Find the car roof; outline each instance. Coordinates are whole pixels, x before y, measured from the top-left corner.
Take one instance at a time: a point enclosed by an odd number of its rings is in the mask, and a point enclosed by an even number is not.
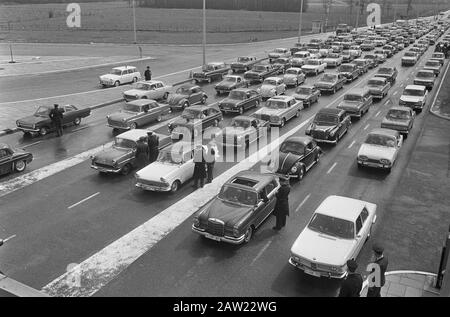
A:
[[[150,104],[157,102],[156,101],[152,99],[138,99],[136,100],[132,100],[134,101],[127,102],[127,104],[139,106],[142,106]]]
[[[426,89],[426,87],[421,85],[408,85],[404,88],[407,89],[422,90]]]
[[[115,67],[112,69],[122,70],[120,71],[124,70],[131,69],[136,69],[136,67],[134,66],[121,66],[117,67]]]
[[[235,75],[225,75],[224,78],[243,78],[241,76]]]
[[[345,112],[345,110],[336,108],[324,108],[320,109],[317,113],[325,113],[329,114],[338,115],[344,112]]]
[[[277,77],[267,77],[266,80],[277,80],[275,81],[283,80],[281,78]]]
[[[363,95],[366,93],[367,93],[368,89],[365,87],[361,88],[354,88],[349,90],[346,94]]]
[[[235,117],[232,120],[238,119],[251,121],[256,119],[255,117],[247,115],[239,115]]]
[[[374,80],[387,81],[387,80],[385,77],[381,77],[375,76],[369,79],[370,80]]]
[[[223,62],[209,62],[208,65],[214,65],[214,66],[226,64]]]
[[[282,96],[278,95],[278,96],[271,97],[270,100],[276,100],[287,101],[295,98],[291,96]]]
[[[347,197],[333,195],[327,197],[319,206],[315,211],[315,213],[319,213],[323,215],[331,216],[337,218],[354,222],[358,217],[363,209],[368,203],[368,202]]]
[[[116,136],[116,137],[134,141],[136,141],[143,136],[146,137],[148,132],[152,131],[151,130],[143,129],[134,129],[127,131]],[[154,132],[154,134],[160,137],[167,137],[164,135],[162,135]]]
[[[239,172],[229,179],[226,184],[231,184],[234,186],[244,187],[245,188],[249,188],[248,186],[240,185],[231,183],[231,181],[237,178],[246,179],[253,181],[255,181],[258,183],[253,187],[252,188],[257,191],[258,191],[262,190],[265,186],[273,181],[277,177],[273,174],[269,173],[264,173],[264,174],[254,171],[249,170],[245,170]]]
[[[179,88],[183,88],[188,89],[197,88],[195,87],[201,88],[197,85],[193,84],[184,84],[180,86],[179,87]]]
[[[434,71],[433,70],[425,69],[421,69],[417,71],[420,72],[424,72],[429,73],[434,75]]]
[[[283,143],[288,141],[290,142],[301,143],[305,145],[310,143],[313,139],[312,137],[308,136],[291,136],[284,140]]]
[[[9,149],[10,147],[8,144],[4,143],[0,143],[0,149]]]
[[[201,110],[199,111],[208,109],[213,108],[217,109],[217,105],[211,104],[209,105],[194,105],[189,107],[189,109],[199,110]]]
[[[238,91],[247,93],[248,92],[255,91],[256,93],[256,90],[251,88],[235,88],[237,89],[233,89],[233,91]]]
[[[387,136],[392,137],[398,137],[396,136],[400,133],[398,131],[390,129],[380,128],[376,128],[369,132],[369,134],[374,134]]]
[[[162,83],[162,81],[156,80],[150,80],[148,81],[139,81],[142,83],[151,84]]]
[[[297,67],[291,67],[289,68],[285,71],[291,70],[302,71],[301,68]]]

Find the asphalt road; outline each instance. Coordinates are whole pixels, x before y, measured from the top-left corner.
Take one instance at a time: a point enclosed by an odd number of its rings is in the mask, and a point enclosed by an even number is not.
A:
[[[290,266],[287,262],[291,245],[306,224],[314,210],[325,197],[332,194],[343,195],[378,203],[378,221],[372,236],[377,239],[377,227],[383,225],[383,207],[396,185],[422,126],[423,115],[418,116],[412,133],[405,143],[396,166],[389,175],[375,171],[356,169],[355,158],[360,144],[371,129],[379,126],[390,105],[397,104],[404,85],[413,81],[410,75],[416,68],[400,68],[400,53],[386,62],[401,69],[396,83],[386,100],[374,104],[368,114],[354,123],[351,130],[336,147],[324,146],[325,154],[318,165],[311,170],[301,184],[294,185],[290,197],[292,214],[285,230],[277,234],[270,230],[275,219],[269,219],[256,233],[252,242],[240,248],[202,240],[190,231],[191,221],[186,221],[128,268],[116,279],[96,295],[197,296],[332,296],[337,292],[338,282],[306,276]],[[101,176],[89,168],[89,162],[85,161],[2,197],[0,235],[18,234],[10,246],[4,246],[0,251],[2,271],[11,277],[39,289],[63,273],[68,264],[82,261],[192,192],[190,184],[186,184],[174,195],[142,192],[134,187],[133,176]],[[105,125],[105,115],[118,106],[111,106],[97,111],[81,127],[68,129],[64,137],[59,139],[51,135],[26,141],[19,133],[0,139],[12,144],[28,145],[37,158],[29,167],[29,171],[44,167],[110,141],[113,133]],[[302,118],[291,121],[283,129],[284,133],[295,127],[323,107],[336,105],[340,96],[352,86],[363,86],[375,69],[333,96],[322,96],[318,104],[302,112]],[[361,263],[367,263],[370,255],[370,241],[358,259]],[[216,175],[230,168],[231,163],[217,164]],[[73,208],[68,207],[97,192],[94,198]],[[204,87],[209,95],[214,96],[213,87],[209,85]],[[421,65],[431,53],[431,47],[421,60]],[[167,132],[166,126],[162,126],[157,132]],[[222,124],[227,125],[231,117],[227,117]],[[6,182],[16,175],[0,179]],[[314,82],[317,78],[309,78],[307,82]],[[293,212],[303,202],[299,211]],[[304,128],[297,133],[304,135]]]

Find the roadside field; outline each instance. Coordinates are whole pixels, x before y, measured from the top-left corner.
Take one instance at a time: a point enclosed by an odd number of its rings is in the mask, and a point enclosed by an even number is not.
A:
[[[1,6],[0,13],[0,40],[20,42],[46,42],[79,43],[101,42],[105,43],[129,43],[133,41],[133,27],[132,8],[128,7],[128,2],[118,1],[119,2],[81,3],[81,29],[69,29],[66,25],[66,4],[12,5]],[[296,36],[298,28],[298,12],[267,12],[216,10],[207,10],[207,43],[230,43],[266,40]],[[190,9],[171,9],[137,8],[136,13],[137,28],[138,32],[137,36],[139,43],[160,43],[165,44],[174,43],[178,44],[201,43],[202,17],[202,10]],[[328,24],[331,28],[339,23],[346,23],[354,25],[356,18],[356,10],[339,4],[331,7]],[[309,9],[303,16],[303,28],[305,32],[311,31],[313,21],[325,21],[325,13],[321,4],[310,4]],[[382,15],[382,23],[389,22],[394,18],[392,10]],[[399,5],[398,16],[405,14],[406,9]],[[422,15],[427,12],[417,4],[416,9]],[[359,18],[362,26],[365,22],[365,15]]]

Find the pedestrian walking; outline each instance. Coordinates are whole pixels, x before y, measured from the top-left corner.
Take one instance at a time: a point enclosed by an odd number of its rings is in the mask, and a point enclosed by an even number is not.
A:
[[[354,260],[348,260],[347,263],[348,273],[347,277],[343,280],[340,288],[339,297],[360,297],[360,293],[362,289],[363,281],[361,274],[355,272],[359,264]]]
[[[156,134],[151,131],[150,130],[147,134],[148,153],[149,163],[153,163],[158,158],[159,152],[159,138]]]
[[[148,163],[149,162],[148,145],[147,137],[143,136],[141,137],[140,137],[137,143],[136,160],[136,166],[139,168],[145,167]]]
[[[286,217],[289,216],[289,203],[288,198],[290,190],[289,178],[280,178],[280,182],[281,186],[276,194],[276,202],[273,214],[276,216],[276,224],[272,229],[278,231],[282,229],[286,224]]]
[[[383,251],[384,253],[384,248],[380,245],[378,243],[374,243],[373,247],[372,248],[374,253],[373,258],[374,259],[373,263],[377,264],[380,268],[380,276],[375,278],[375,283],[378,281],[380,286],[376,286],[376,285],[368,288],[367,297],[381,297],[381,289],[385,284],[385,273],[387,269],[388,265],[388,261],[387,257],[384,256]],[[372,273],[376,271],[372,270]]]
[[[152,73],[150,69],[150,66],[147,66],[147,68],[144,73],[144,76],[146,81],[150,81],[152,77]]]
[[[213,136],[207,147],[208,154],[207,165],[207,179],[206,183],[211,183],[213,179],[213,174],[214,166],[219,154],[218,153],[218,149],[217,144],[215,140],[215,136]]]
[[[199,187],[203,188],[204,185],[207,172],[206,159],[205,161],[206,151],[205,149],[201,144],[197,145],[194,151],[194,170],[193,174],[194,184],[194,188],[198,189]]]
[[[63,118],[63,114],[61,110],[60,111],[59,106],[58,104],[54,104],[54,108],[50,111],[49,116],[51,120],[53,126],[56,130],[58,138],[59,137],[63,135],[63,130],[62,126]]]

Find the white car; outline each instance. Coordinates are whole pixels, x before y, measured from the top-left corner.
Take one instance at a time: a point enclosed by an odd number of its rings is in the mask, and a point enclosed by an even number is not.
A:
[[[291,55],[290,50],[286,48],[277,48],[268,54],[268,56],[270,61],[274,60],[278,58],[285,57],[290,57]]]
[[[425,107],[427,101],[428,93],[426,86],[418,85],[409,85],[405,87],[405,88],[400,98],[399,103],[400,106],[407,106],[419,112]]]
[[[296,87],[301,84],[305,82],[305,75],[302,71],[301,68],[297,68],[293,67],[288,69],[287,69],[283,77],[283,82],[288,86],[294,86]]]
[[[190,142],[180,141],[164,149],[160,152],[157,160],[135,173],[136,183],[136,187],[149,191],[170,192],[175,193],[181,185],[193,177],[194,168],[193,151],[193,146]]]
[[[444,53],[436,52],[434,53],[433,53],[430,59],[431,60],[436,60],[440,62],[441,64],[442,65],[443,65],[445,61],[445,57]]]
[[[389,173],[396,160],[401,147],[403,143],[403,137],[399,131],[389,129],[379,128],[371,131],[366,138],[366,139],[360,148],[357,157],[357,161],[358,167],[370,167],[384,169]]]
[[[326,63],[327,67],[337,67],[341,65],[343,61],[343,58],[337,53],[329,53],[327,57],[323,59],[323,62]]]
[[[326,63],[319,59],[310,59],[306,61],[304,66],[302,66],[302,70],[306,75],[310,74],[314,75],[318,75],[319,73],[324,72],[327,65]]]
[[[282,78],[274,77],[269,77],[264,80],[264,81],[262,85],[257,91],[261,94],[262,98],[270,98],[274,96],[284,94],[286,90],[286,86],[284,83]]]
[[[270,125],[273,125],[283,127],[287,121],[295,117],[300,117],[300,113],[303,108],[303,101],[297,100],[291,96],[277,96],[269,99],[266,103],[264,107],[263,107],[251,115],[258,119],[270,122]]]
[[[109,74],[101,75],[99,78],[100,83],[103,87],[112,86],[119,86],[127,83],[138,82],[142,77],[140,73],[135,66],[123,66],[121,67],[117,67],[113,68]]]
[[[289,260],[290,264],[302,270],[307,274],[317,277],[339,278],[344,278],[347,274],[347,269],[346,262],[351,259],[356,259],[364,244],[371,234],[372,227],[376,220],[376,213],[377,205],[369,202],[341,196],[329,196],[321,203],[314,213],[306,228],[303,229],[291,248],[291,254]]]
[[[301,67],[305,64],[306,60],[310,59],[311,57],[311,53],[307,51],[300,51],[295,53],[294,53],[293,57],[291,60],[292,66],[295,67]]]
[[[125,91],[123,94],[124,99],[127,101],[133,100],[140,99],[167,100],[172,86],[165,85],[162,81],[150,80],[152,81],[144,81],[138,82],[134,88],[130,90]]]

